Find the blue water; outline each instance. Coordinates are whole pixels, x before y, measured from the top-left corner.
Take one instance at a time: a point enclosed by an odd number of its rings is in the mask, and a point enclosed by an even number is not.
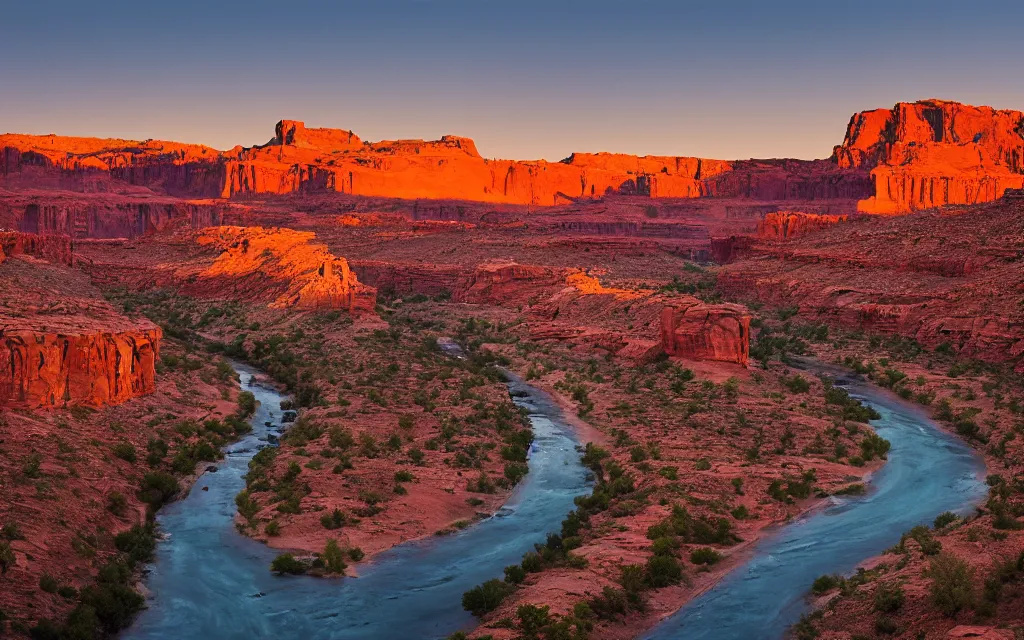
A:
[[[514,378],[509,388],[528,394],[514,401],[529,409],[536,445],[529,464],[531,470],[503,508],[492,517],[455,535],[400,545],[359,568],[360,578],[330,579],[274,576],[268,568],[276,552],[237,533],[233,525],[234,497],[243,487],[248,461],[270,433],[279,433],[280,395],[272,388],[251,384],[254,371],[238,365],[243,388],[251,389],[261,403],[253,420],[254,432],[228,449],[217,473],[204,474],[187,497],[164,508],[158,517],[160,528],[169,538],[159,545],[146,585],[153,594],[147,608],[122,638],[176,640],[188,638],[245,639],[405,639],[436,638],[473,625],[474,619],[461,608],[461,593],[488,579],[502,576],[503,567],[516,562],[549,532],[559,530],[562,518],[573,508],[573,497],[590,492],[587,471],[580,465],[575,436],[550,398]]]
[[[649,640],[739,640],[780,638],[810,608],[806,597],[813,579],[823,574],[852,572],[860,561],[878,554],[898,541],[902,533],[919,524],[929,524],[943,511],[966,513],[985,496],[985,488],[980,479],[985,469],[979,456],[958,439],[940,430],[920,408],[880,389],[850,379],[845,385],[852,395],[873,406],[882,416],[871,426],[892,444],[888,463],[872,477],[867,496],[832,498],[832,505],[782,527],[755,546],[753,558],[643,637]]]
[[[493,517],[455,535],[401,545],[358,568],[362,577],[339,580],[274,576],[267,568],[276,553],[234,531],[234,495],[243,488],[247,462],[270,433],[279,433],[280,395],[273,389],[251,384],[254,371],[239,365],[243,387],[253,390],[261,404],[253,420],[254,432],[230,448],[217,473],[203,475],[187,498],[163,508],[157,520],[169,539],[160,544],[147,583],[153,595],[148,608],[122,637],[134,639],[231,638],[400,639],[440,638],[475,622],[460,606],[462,592],[501,573],[504,566],[514,563],[548,532],[557,530],[574,497],[590,491],[586,472],[579,463],[574,436],[549,398],[517,379],[509,383],[512,390],[529,394],[515,401],[529,410],[537,442],[530,458],[530,472],[503,509]],[[751,560],[643,637],[660,640],[780,638],[809,606],[805,596],[813,579],[824,573],[850,573],[859,562],[896,543],[903,532],[947,510],[965,512],[984,497],[982,460],[963,443],[938,429],[921,409],[875,387],[848,380],[850,393],[875,407],[883,417],[872,424],[892,445],[888,463],[873,476],[867,496],[831,499],[831,505],[779,528],[756,546]]]

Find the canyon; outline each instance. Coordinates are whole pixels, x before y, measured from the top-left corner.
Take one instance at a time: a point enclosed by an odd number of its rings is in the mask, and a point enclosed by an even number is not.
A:
[[[475,618],[445,613],[445,634],[464,626],[470,637],[510,640],[528,632],[519,608],[549,606],[552,619],[603,640],[635,637],[739,567],[771,529],[837,498],[869,492],[871,474],[887,467],[867,410],[823,377],[798,369],[797,355],[841,364],[933,412],[983,455],[990,474],[1018,477],[1024,364],[1024,113],[932,99],[856,113],[829,159],[721,159],[574,152],[560,162],[487,159],[467,137],[367,142],[351,131],[282,120],[266,144],[222,150],[187,143],[11,134],[0,136],[0,444],[0,481],[17,499],[0,501],[0,525],[17,524],[27,535],[0,533],[2,632],[25,636],[34,625],[70,625],[89,613],[107,561],[130,563],[132,577],[154,557],[117,534],[152,537],[157,508],[196,485],[185,505],[215,498],[223,524],[278,551],[315,576],[341,577],[353,570],[323,565],[332,542],[359,573],[440,536],[445,550],[503,509],[545,464],[517,405],[544,406],[543,418],[558,423],[559,458],[580,466],[567,429],[574,428],[594,485],[574,475],[557,507],[585,489],[559,531],[554,511],[545,510],[546,531],[517,532],[539,542],[519,569],[506,569],[506,599]],[[830,638],[846,640],[869,619],[847,588],[815,623]],[[1019,524],[1021,498],[1009,488],[962,521],[979,530],[996,521],[996,508]],[[946,634],[954,620],[936,621],[918,577],[904,627]],[[958,623],[1024,624],[1006,598],[992,617],[965,608]],[[643,572],[643,592],[615,613],[630,571]],[[1021,535],[993,535],[988,554],[1019,552]],[[952,554],[968,555],[974,542],[952,528],[942,533]],[[226,485],[201,480],[207,467],[238,474]],[[652,562],[680,569],[678,578],[652,579]],[[253,463],[238,464],[231,442],[242,436]],[[47,577],[74,588],[76,597],[42,589]],[[52,501],[79,514],[64,521]]]

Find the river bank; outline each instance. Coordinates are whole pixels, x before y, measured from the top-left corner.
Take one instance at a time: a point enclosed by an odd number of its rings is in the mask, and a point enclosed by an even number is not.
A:
[[[463,591],[512,562],[559,522],[577,494],[587,492],[586,472],[580,467],[572,431],[560,423],[558,410],[550,400],[513,380],[517,403],[527,409],[534,424],[536,452],[531,459],[531,471],[496,516],[452,535],[401,545],[381,554],[361,568],[359,578],[337,581],[274,577],[267,569],[274,553],[257,542],[239,535],[234,527],[234,496],[244,484],[242,477],[259,440],[276,429],[267,408],[278,406],[281,397],[274,389],[248,385],[261,403],[253,420],[254,432],[229,449],[219,471],[203,481],[209,490],[195,492],[163,509],[157,519],[168,540],[161,544],[148,583],[154,599],[123,638],[176,638],[186,635],[233,638],[302,633],[306,637],[339,638],[379,638],[416,628],[427,637],[446,635],[471,621],[458,602]],[[392,607],[368,606],[368,602],[391,602]],[[240,367],[244,385],[252,374]]]
[[[787,370],[753,371],[730,365],[688,362],[664,362],[633,369],[559,344],[520,345],[511,350],[507,345],[484,345],[507,358],[535,385],[550,392],[600,436],[603,461],[593,467],[600,478],[606,472],[629,479],[630,489],[599,508],[592,498],[578,503],[577,513],[587,521],[569,555],[584,559],[570,567],[555,561],[530,572],[511,596],[485,617],[473,636],[516,637],[505,621],[516,618],[520,605],[547,607],[548,615],[573,620],[575,607],[586,603],[596,614],[589,624],[591,638],[630,638],[706,590],[749,557],[750,550],[772,526],[800,516],[823,502],[813,495],[857,490],[865,477],[882,464],[877,454],[852,464],[845,457],[862,453],[861,442],[872,430],[849,423],[849,429],[835,430],[830,412],[841,410],[857,416],[857,407],[826,403],[823,385],[814,378],[799,378]],[[643,604],[607,616],[599,612],[605,595],[626,591],[621,573],[635,566],[642,572],[661,556],[651,550],[659,547],[670,552],[684,579],[637,593]],[[678,515],[688,524],[663,540],[652,532]]]

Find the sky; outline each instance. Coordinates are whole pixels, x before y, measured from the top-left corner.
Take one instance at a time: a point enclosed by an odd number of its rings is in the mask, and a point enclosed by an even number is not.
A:
[[[1024,2],[998,0],[862,1],[680,0],[379,0],[319,2],[300,0],[199,1],[1,0],[0,132],[175,140],[225,148],[267,143],[279,119],[304,120],[307,125],[350,129],[365,140],[438,137],[450,133],[473,138],[484,157],[558,160],[574,152],[614,152],[736,159],[772,157],[825,158],[842,139],[852,113],[932,97],[1024,110]]]

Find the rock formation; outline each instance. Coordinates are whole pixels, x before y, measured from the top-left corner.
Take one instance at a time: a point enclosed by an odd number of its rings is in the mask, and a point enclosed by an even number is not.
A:
[[[316,234],[285,229],[266,229],[258,227],[212,227],[201,232],[197,239],[200,245],[213,247],[221,252],[210,265],[201,272],[197,280],[186,288],[202,291],[230,292],[233,299],[268,299],[270,308],[331,309],[344,309],[350,312],[372,312],[375,306],[376,290],[361,284],[350,269],[346,260],[332,255],[324,245],[311,243]]]
[[[1024,201],[1005,199],[982,206],[892,218],[865,217],[856,224],[839,225],[784,243],[767,243],[754,247],[750,256],[723,267],[718,276],[718,286],[732,295],[780,307],[798,307],[801,315],[871,332],[905,336],[931,348],[944,344],[962,356],[995,362],[1009,362],[1024,372],[1024,331],[1020,302],[1024,293],[1024,273],[1019,264],[1024,251]]]
[[[762,239],[775,240],[786,240],[813,231],[848,221],[849,216],[843,215],[827,215],[790,211],[780,211],[766,214],[758,225],[757,236]]]
[[[10,232],[0,231],[0,263],[7,257],[25,254],[34,256],[55,264],[62,264],[66,266],[73,266],[72,242],[68,236],[60,235],[40,235],[17,232]]]
[[[870,168],[875,194],[860,203],[859,208],[866,213],[895,214],[949,204],[973,204],[995,200],[1008,188],[1024,187],[1024,112],[971,106],[942,100],[926,100],[913,103],[899,103],[889,110],[882,109],[855,114],[849,123],[843,144],[835,148],[833,157],[840,168]]]
[[[750,315],[743,306],[730,304],[708,305],[694,298],[673,303],[664,307],[661,316],[661,337],[663,350],[670,355],[699,360],[709,360],[731,362],[747,365],[749,358]]]
[[[36,408],[75,405],[95,406],[118,403],[155,390],[155,366],[162,334],[160,328],[145,320],[133,321],[117,313],[87,281],[82,274],[23,255],[11,258],[0,264],[0,407]]]
[[[640,363],[650,362],[662,354],[689,359],[729,362],[746,366],[749,355],[749,314],[742,305],[708,304],[692,296],[665,295],[649,290],[606,288],[595,278],[577,271],[565,278],[567,286],[554,296],[531,309],[530,326],[531,338],[539,340],[550,339],[569,340],[602,348],[622,358]]]

